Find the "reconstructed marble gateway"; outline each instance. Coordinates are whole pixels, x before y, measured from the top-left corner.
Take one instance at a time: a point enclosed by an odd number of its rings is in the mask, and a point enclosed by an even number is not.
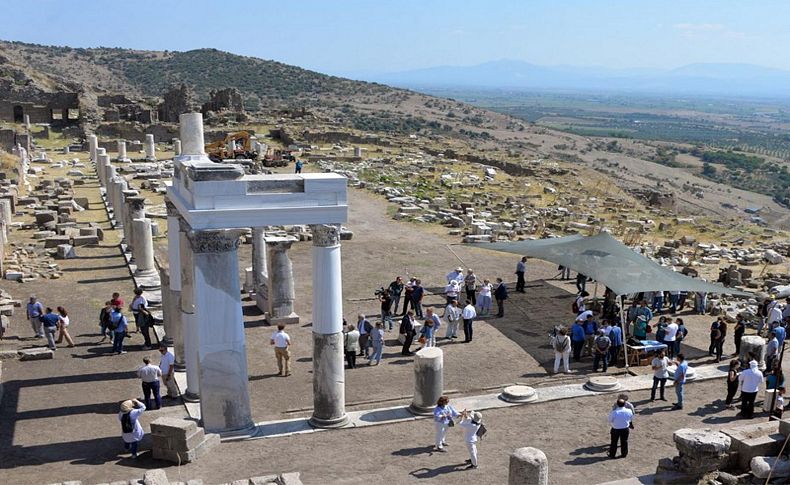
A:
[[[318,427],[338,427],[346,424],[342,334],[342,300],[340,242],[340,224],[347,221],[346,178],[337,174],[245,175],[241,166],[212,163],[205,154],[202,117],[199,112],[180,115],[181,154],[175,158],[175,172],[172,185],[168,187],[168,249],[171,293],[180,299],[180,315],[187,375],[187,396],[200,400],[203,425],[210,432],[242,431],[253,428],[248,389],[248,375],[237,254],[242,229],[280,225],[311,224],[313,235],[313,365],[314,409],[311,423]]]

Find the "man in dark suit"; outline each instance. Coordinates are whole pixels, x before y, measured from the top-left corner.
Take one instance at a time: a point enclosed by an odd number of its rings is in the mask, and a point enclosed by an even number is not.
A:
[[[415,334],[414,315],[413,310],[409,310],[403,317],[400,326],[399,333],[404,335],[404,342],[402,350],[402,355],[407,356],[414,355],[410,350]]]

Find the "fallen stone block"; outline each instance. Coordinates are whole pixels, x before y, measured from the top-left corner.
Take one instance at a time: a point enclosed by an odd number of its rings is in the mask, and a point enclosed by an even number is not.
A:
[[[153,444],[153,448],[158,448],[184,452],[197,447],[205,438],[204,429],[200,428],[185,439],[178,437],[163,435],[156,433],[152,433]]]
[[[13,270],[7,270],[5,273],[5,279],[15,281],[19,281],[23,278],[23,273],[19,271]]]
[[[183,419],[162,417],[164,418],[158,418],[151,423],[151,433],[163,436],[167,436],[180,439],[185,440],[190,436],[197,431],[197,424],[193,421]]]
[[[55,221],[57,217],[57,213],[54,211],[36,211],[34,215],[36,222],[36,224],[40,225],[49,222]]]
[[[57,236],[53,237],[45,239],[45,248],[55,248],[60,245],[66,244],[70,244],[71,240],[70,236]]]
[[[730,428],[722,430],[723,433],[731,438],[731,450],[737,452],[738,462],[738,467],[743,470],[747,470],[753,457],[760,456],[769,456],[778,454],[784,441],[784,436],[779,433],[779,421],[769,421]]]
[[[143,484],[146,485],[169,485],[169,481],[166,475],[166,472],[162,469],[152,469],[154,470],[149,470],[144,473]]]
[[[68,244],[63,244],[58,246],[57,247],[57,252],[55,256],[56,259],[73,259],[77,257],[74,247]]]
[[[75,246],[98,245],[99,241],[98,236],[86,235],[88,236],[76,236],[72,237],[72,244]]]
[[[729,465],[730,451],[732,441],[730,437],[723,433],[709,428],[699,429],[682,428],[673,433],[673,440],[679,453],[678,466],[679,471],[694,474],[700,474],[719,469],[725,469]]]
[[[22,349],[17,352],[21,361],[25,361],[46,360],[54,358],[54,352],[50,349],[46,347],[35,347],[37,348]]]
[[[280,482],[284,485],[302,485],[302,481],[301,481],[299,472],[293,472],[287,473],[282,474],[280,478]]]
[[[208,434],[203,442],[196,447],[195,449],[183,452],[178,451],[154,448],[152,451],[152,455],[154,459],[159,459],[176,463],[188,463],[196,460],[220,443],[220,438],[218,434]]]
[[[249,480],[250,485],[266,485],[270,484],[279,483],[279,475],[267,475],[265,476],[251,477]]]
[[[15,350],[3,350],[5,351],[0,351],[0,361],[5,360],[16,359],[18,356],[18,352]]]

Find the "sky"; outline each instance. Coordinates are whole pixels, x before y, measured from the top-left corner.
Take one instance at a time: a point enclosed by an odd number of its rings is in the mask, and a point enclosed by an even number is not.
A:
[[[439,0],[226,0],[221,2],[205,0],[40,0],[8,1],[0,28],[0,39],[77,47],[119,47],[152,50],[188,50],[206,47],[278,61],[332,74],[384,73],[444,65],[472,65],[499,59],[516,59],[544,65],[600,66],[614,68],[673,68],[692,63],[747,63],[790,70],[790,1],[782,0]]]

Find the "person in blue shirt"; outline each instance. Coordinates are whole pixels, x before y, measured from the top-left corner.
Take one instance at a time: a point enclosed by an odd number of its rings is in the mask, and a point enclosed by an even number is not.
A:
[[[296,158],[295,167],[295,172],[296,174],[300,174],[302,170],[303,166],[303,162],[301,160],[297,159]]]
[[[781,324],[777,322],[776,327],[772,330],[775,332],[778,342],[780,351],[781,351],[783,344],[784,341],[786,337],[786,330],[785,328],[781,326]]]
[[[623,345],[622,330],[619,325],[618,326],[616,321],[611,328],[609,335],[611,342],[609,361],[611,365],[616,367],[618,365],[618,361],[620,348]]]
[[[421,280],[417,279],[414,284],[411,295],[411,301],[416,317],[420,319],[424,318],[423,314],[422,301],[424,294],[424,289],[421,285]]]
[[[60,319],[59,315],[55,313],[52,308],[47,307],[44,315],[41,316],[40,319],[47,341],[49,349],[56,350],[56,345],[55,336]]]
[[[433,412],[436,433],[435,436],[435,446],[437,451],[442,452],[447,451],[443,448],[448,445],[445,440],[446,436],[447,427],[454,425],[454,420],[459,414],[449,403],[449,398],[442,396],[437,400],[437,404]]]
[[[574,361],[575,362],[580,361],[581,357],[581,353],[584,346],[585,340],[585,332],[584,328],[581,323],[582,322],[578,320],[574,322],[571,328],[571,343]]]
[[[598,333],[598,324],[594,319],[592,314],[588,314],[585,321],[583,325],[585,336],[585,350],[588,355],[592,356],[594,353],[594,342],[596,337]]]
[[[683,354],[679,353],[676,360],[671,363],[677,365],[674,375],[674,385],[678,402],[673,404],[673,409],[683,409],[684,399],[684,389],[686,381],[686,377],[688,370],[688,365]]]
[[[114,352],[120,355],[126,353],[123,349],[123,342],[127,334],[128,326],[128,322],[125,316],[123,315],[119,306],[115,306],[112,311],[110,318],[113,326],[115,326],[114,332],[115,336],[113,340],[113,352]]]
[[[637,318],[640,316],[644,316],[647,324],[653,317],[653,313],[647,305],[647,301],[643,300],[640,305],[637,309],[635,313]]]
[[[44,334],[40,318],[45,312],[42,304],[37,299],[35,295],[31,295],[26,308],[26,314],[29,321],[34,332],[34,336],[37,338],[43,338]]]

